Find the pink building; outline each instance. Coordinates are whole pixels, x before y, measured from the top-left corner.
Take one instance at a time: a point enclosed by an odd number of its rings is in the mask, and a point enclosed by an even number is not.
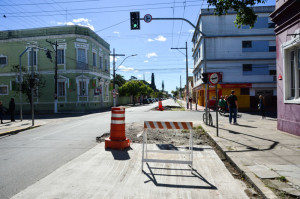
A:
[[[276,9],[270,16],[275,23],[276,45],[277,53],[276,58],[277,66],[277,98],[278,118],[277,129],[300,136],[300,0],[276,0]]]

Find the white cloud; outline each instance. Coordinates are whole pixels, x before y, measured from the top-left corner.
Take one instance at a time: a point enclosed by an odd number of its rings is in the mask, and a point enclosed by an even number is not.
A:
[[[149,61],[148,60],[144,60],[144,63],[148,63]]]
[[[112,64],[113,60],[113,56],[110,55],[110,61]],[[119,57],[115,57],[115,62],[117,62],[118,58]]]
[[[182,60],[185,62],[186,62],[186,59]],[[190,59],[188,59],[188,62],[192,60]]]
[[[120,34],[120,32],[116,31],[112,32],[115,34]]]
[[[193,69],[191,68],[189,68],[188,71],[188,73],[193,73]]]
[[[157,41],[164,42],[167,40],[164,36],[160,35],[154,39]]]
[[[142,78],[142,75],[140,74],[138,75],[137,76],[137,77]]]
[[[134,73],[137,73],[138,71],[139,70],[135,70]]]
[[[94,26],[89,23],[92,21],[86,18],[79,18],[77,19],[73,19],[72,21],[66,22],[58,22],[55,24],[60,25],[77,25],[81,26],[88,27],[92,30],[94,31],[95,30]]]
[[[194,29],[189,29],[188,32],[190,33],[194,33]]]
[[[146,58],[147,56],[149,58],[159,56],[154,52],[146,54]]]
[[[154,40],[150,38],[146,41],[150,42],[154,42]]]
[[[145,72],[145,74],[150,74],[152,72]]]
[[[133,71],[134,71],[134,68],[130,67],[127,67],[123,65],[122,65],[117,68],[124,72]]]

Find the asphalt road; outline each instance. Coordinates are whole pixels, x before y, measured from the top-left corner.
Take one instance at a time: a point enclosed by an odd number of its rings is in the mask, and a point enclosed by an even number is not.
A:
[[[95,138],[110,130],[110,111],[108,112],[98,113],[75,117],[70,117],[55,119],[46,119],[46,124],[40,127],[33,129],[11,136],[0,138],[0,198],[3,199],[9,198],[16,194],[30,185],[50,174],[53,171],[97,145]],[[142,122],[146,120],[182,121],[198,121],[202,119],[202,114],[198,112],[172,111],[150,111],[153,107],[157,106],[157,102],[149,105],[134,107],[126,109],[126,123],[137,122]],[[164,105],[173,104],[173,100],[168,100],[163,102]]]

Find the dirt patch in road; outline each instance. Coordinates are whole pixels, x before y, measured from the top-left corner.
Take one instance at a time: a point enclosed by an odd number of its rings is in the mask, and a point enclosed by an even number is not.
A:
[[[171,144],[176,146],[189,145],[189,139],[190,135],[188,130],[170,130],[156,129],[154,130],[149,130],[149,132],[147,138],[148,143],[159,144]],[[143,134],[144,128],[143,124],[137,123],[129,123],[131,124],[126,124],[126,137],[130,139],[132,143],[142,143],[143,139],[142,132]],[[201,126],[194,128],[193,135],[193,141],[194,145],[210,145],[209,140],[206,135],[205,132]],[[104,142],[105,138],[109,137],[109,133],[105,133],[103,136],[97,137],[97,141],[100,142]]]

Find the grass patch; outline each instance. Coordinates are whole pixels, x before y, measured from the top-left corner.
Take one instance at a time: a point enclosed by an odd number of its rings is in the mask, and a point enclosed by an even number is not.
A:
[[[281,177],[277,177],[276,179],[282,182],[287,182],[287,178],[286,180],[285,176],[279,176]]]

